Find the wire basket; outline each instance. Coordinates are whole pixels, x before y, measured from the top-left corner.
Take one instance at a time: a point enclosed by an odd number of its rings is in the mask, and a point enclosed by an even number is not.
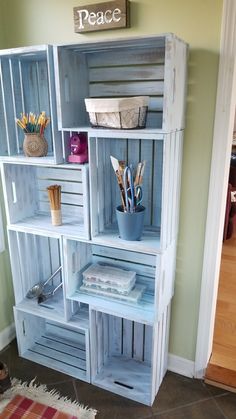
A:
[[[147,113],[149,97],[145,96],[138,96],[140,97],[124,98],[96,99],[85,99],[86,110],[89,114],[90,123],[93,127],[97,127],[117,129],[136,129],[145,128],[146,122]]]

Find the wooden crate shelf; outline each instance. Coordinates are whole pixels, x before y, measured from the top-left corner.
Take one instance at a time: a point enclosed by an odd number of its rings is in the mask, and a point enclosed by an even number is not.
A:
[[[33,232],[37,231],[41,233],[60,235],[64,234],[69,235],[77,234],[79,237],[88,239],[90,237],[89,226],[89,210],[88,206],[89,202],[88,189],[88,165],[82,165],[78,167],[62,166],[52,166],[46,167],[6,163],[2,163],[2,170],[4,181],[4,192],[6,197],[7,207],[7,218],[9,226],[13,226],[17,229]],[[46,187],[53,184],[57,184],[61,185],[62,193],[62,225],[56,227],[52,225],[51,219],[50,206]]]
[[[186,66],[183,65],[186,61],[187,45],[173,35],[168,35],[128,39],[120,39],[115,41],[93,42],[88,42],[80,44],[59,46],[54,51],[58,97],[58,119],[60,128],[76,127],[88,125],[88,116],[85,110],[84,98],[125,97],[145,95],[150,97],[147,119],[147,127],[168,130],[184,128],[184,109]]]
[[[63,248],[65,272],[65,291],[67,299],[81,303],[86,304],[90,307],[97,309],[101,308],[115,315],[123,315],[126,319],[135,320],[147,324],[152,325],[159,320],[169,304],[174,292],[175,262],[176,243],[174,241],[163,254],[154,255],[108,246],[94,244],[94,242],[85,242],[64,238],[63,241]],[[140,301],[134,303],[88,293],[79,291],[82,284],[83,271],[93,263],[100,263],[130,270],[136,272],[136,284],[146,287]]]
[[[89,337],[88,336],[88,330],[84,329],[74,328],[63,323],[55,322],[30,314],[16,308],[14,308],[14,312],[17,329],[17,335],[18,347],[20,355],[27,359],[40,364],[88,382],[90,381]]]
[[[169,309],[167,307],[160,320],[154,327],[120,317],[114,316],[106,312],[95,310],[91,310],[91,345],[95,349],[91,355],[91,375],[92,383],[105,389],[126,397],[148,405],[152,404],[166,370],[167,364],[167,359],[166,354],[168,338]]]
[[[68,239],[64,239],[65,270],[66,292],[66,297],[71,300],[87,304],[91,307],[101,307],[106,308],[115,314],[125,313],[126,318],[135,319],[148,324],[153,324],[156,314],[156,303],[159,284],[156,284],[159,277],[159,273],[158,258],[153,255],[149,255],[98,245]],[[116,298],[105,297],[79,291],[82,284],[82,272],[93,263],[101,263],[120,268],[131,270],[136,272],[136,284],[146,287],[141,298],[137,303],[122,301]]]
[[[37,160],[39,164],[47,162],[53,164],[63,163],[61,135],[57,128],[55,88],[53,56],[52,46],[38,46],[36,47],[29,47],[6,50],[0,50],[0,136],[0,155],[3,159],[12,161],[20,159],[19,161],[28,162],[32,159],[24,156],[23,149],[23,142],[24,134],[22,130],[16,126],[15,118],[19,118],[21,113],[27,113],[32,112],[38,114],[44,111],[51,118],[51,122],[44,133],[48,143],[48,156]]]
[[[56,292],[52,299],[51,297],[41,305],[37,304],[37,299],[30,299],[26,298],[27,292],[36,284],[40,282],[45,282],[56,269],[62,265],[61,245],[60,240],[54,237],[48,237],[16,231],[8,230],[9,245],[11,258],[11,265],[12,269],[15,300],[17,306],[19,305],[27,311],[33,313],[48,316],[55,319],[65,319],[65,302],[63,290],[64,286],[63,271],[58,273],[52,281],[54,288],[62,282],[63,287]]]
[[[102,136],[101,129],[96,137],[89,133],[89,160],[91,180],[90,185],[91,235],[94,241],[119,247],[123,247],[154,254],[158,253],[166,248],[177,237],[179,206],[179,200],[181,172],[180,170],[181,164],[183,131],[168,134],[152,133],[142,135],[139,133],[131,133],[131,139],[129,132],[113,132],[114,136],[105,131]],[[146,208],[144,222],[144,234],[140,241],[130,242],[119,239],[118,228],[116,220],[116,207],[121,204],[120,193],[116,177],[110,159],[110,155],[131,164],[135,167],[139,161],[146,159],[146,163],[142,187],[143,191],[142,205]]]

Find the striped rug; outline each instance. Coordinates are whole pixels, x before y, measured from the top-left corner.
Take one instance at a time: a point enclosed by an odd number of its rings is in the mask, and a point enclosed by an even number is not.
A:
[[[2,394],[0,394],[0,419],[62,419],[95,419],[97,411],[94,409],[82,405],[76,401],[72,401],[67,398],[60,395],[56,389],[48,390],[46,386],[41,384],[36,384],[35,379],[29,383],[21,381],[15,378],[11,378],[11,387]]]
[[[24,396],[16,395],[7,405],[3,411],[0,415],[0,419],[16,419],[20,418],[25,419],[39,419],[43,418],[48,419],[77,419],[79,416],[75,416],[61,412],[54,408],[32,400]]]

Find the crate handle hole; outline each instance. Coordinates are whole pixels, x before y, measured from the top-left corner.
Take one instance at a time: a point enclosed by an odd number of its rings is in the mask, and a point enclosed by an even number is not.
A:
[[[64,80],[64,88],[65,102],[68,103],[70,102],[70,95],[69,80],[68,75],[65,75]]]
[[[120,386],[133,390],[134,389],[133,386],[128,385],[124,383],[122,383],[118,381],[114,381],[114,383]]]
[[[161,292],[163,296],[165,289],[165,272],[164,270],[162,277],[161,288]]]
[[[12,190],[13,202],[14,204],[17,203],[17,197],[16,190],[16,186],[14,181],[12,181]]]

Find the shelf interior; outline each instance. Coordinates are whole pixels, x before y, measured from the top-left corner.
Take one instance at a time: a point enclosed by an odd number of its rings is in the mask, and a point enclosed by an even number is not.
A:
[[[102,388],[120,395],[142,403],[148,404],[150,403],[151,385],[151,366],[144,363],[141,363],[135,360],[124,357],[117,357],[113,356],[113,357],[108,358],[105,364],[93,380],[93,384],[100,386]]]
[[[62,221],[62,226],[52,226],[51,216],[47,214],[39,214],[32,217],[28,217],[23,220],[10,225],[9,227],[12,229],[29,232],[35,232],[35,231],[44,233],[60,235],[64,235],[70,237],[74,237],[75,235],[81,238],[88,238],[88,234],[84,227],[83,223],[78,223],[78,218],[74,217],[75,218],[63,216]]]
[[[21,356],[32,361],[75,377],[87,381],[87,354],[88,349],[86,346],[86,331],[81,329],[71,329],[68,325],[39,317],[25,312],[15,308],[15,319],[18,327],[17,332],[19,351]]]

